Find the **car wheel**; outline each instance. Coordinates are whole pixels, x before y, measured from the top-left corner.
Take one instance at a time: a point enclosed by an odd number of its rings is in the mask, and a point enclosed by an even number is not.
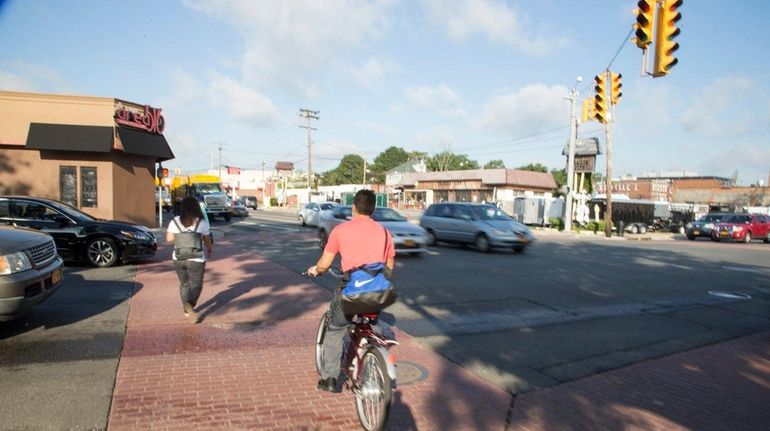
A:
[[[768,234],[768,237],[764,238],[763,241],[765,243],[770,243],[770,234]]]
[[[319,245],[322,250],[326,246],[328,238],[326,233],[324,229],[319,229],[318,235],[319,237]]]
[[[226,214],[224,217],[225,221],[229,222],[230,221],[231,221],[232,216],[230,214]]]
[[[685,234],[685,228],[682,226],[678,227],[678,230],[677,230],[679,234]]]
[[[525,249],[525,246],[514,246],[513,249],[514,252],[519,253],[523,253]]]
[[[118,261],[119,253],[115,241],[109,238],[100,237],[102,238],[95,238],[88,243],[86,249],[86,258],[91,265],[98,267],[109,267],[114,265]]]
[[[639,233],[641,234],[645,234],[647,231],[647,227],[645,226],[640,226],[639,229]]]
[[[695,236],[691,234],[687,234],[687,239],[693,241],[691,240],[695,240]]]
[[[490,248],[490,244],[488,239],[486,235],[485,234],[481,234],[477,236],[476,240],[475,245],[478,250],[483,253],[487,253],[488,252]]]
[[[750,243],[752,239],[751,232],[747,231],[744,237],[743,243]]]
[[[630,230],[630,231],[632,234],[636,234],[639,233],[639,227],[636,225],[631,225]]]
[[[299,222],[301,226],[306,226],[306,223],[304,218],[301,214],[299,217]]]
[[[427,230],[427,237],[426,244],[429,246],[435,246],[437,243],[437,239],[433,231],[431,230]]]

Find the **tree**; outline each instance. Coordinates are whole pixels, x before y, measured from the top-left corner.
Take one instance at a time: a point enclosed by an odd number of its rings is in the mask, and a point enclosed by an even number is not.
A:
[[[503,161],[499,159],[495,159],[488,162],[484,165],[484,169],[486,169],[505,168],[505,165]]]
[[[406,162],[410,159],[410,155],[403,148],[392,146],[376,156],[372,165],[373,177],[377,182],[384,183],[385,179],[385,173],[390,170]]]
[[[555,197],[562,196],[561,190],[562,186],[567,185],[567,171],[566,167],[561,169],[555,169],[555,168],[550,171],[556,183],[556,189],[553,193]]]
[[[362,183],[364,178],[364,167],[365,161],[361,156],[354,154],[348,154],[342,158],[338,167],[323,174],[323,185],[357,184]]]
[[[437,154],[427,160],[427,169],[430,171],[447,171],[456,170],[479,169],[479,165],[477,161],[469,159],[467,155],[463,154],[455,154],[448,151],[444,151]]]
[[[545,173],[548,172],[548,168],[546,166],[539,163],[534,164],[530,163],[530,164],[516,168],[520,170],[521,170],[537,172],[541,172]]]

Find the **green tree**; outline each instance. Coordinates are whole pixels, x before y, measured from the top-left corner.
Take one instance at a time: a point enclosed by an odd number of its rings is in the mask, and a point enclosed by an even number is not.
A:
[[[544,165],[537,163],[536,164],[530,163],[530,164],[516,168],[520,170],[521,170],[537,172],[541,172],[545,173],[548,172],[548,168]]]
[[[361,156],[354,154],[348,154],[342,158],[339,165],[334,169],[323,174],[323,185],[357,184],[362,183],[364,178],[364,167],[365,161]]]
[[[410,155],[403,148],[392,146],[381,153],[375,158],[371,168],[374,180],[380,183],[384,183],[385,179],[385,173],[393,168],[406,162],[410,159]]]
[[[566,167],[561,169],[551,169],[551,173],[556,183],[556,190],[554,190],[553,195],[559,197],[557,196],[562,196],[561,190],[562,186],[567,185],[567,171]]]
[[[505,168],[505,165],[503,161],[499,159],[495,159],[488,162],[484,165],[484,169],[486,169]]]
[[[477,161],[469,159],[467,155],[463,154],[455,154],[448,151],[443,151],[428,159],[426,163],[428,171],[445,171],[458,170],[479,169],[479,165]]]

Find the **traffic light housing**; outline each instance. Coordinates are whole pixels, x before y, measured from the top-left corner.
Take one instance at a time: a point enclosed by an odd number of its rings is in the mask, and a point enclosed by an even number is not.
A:
[[[159,167],[156,172],[156,177],[160,179],[166,178],[169,177],[169,172],[168,168],[165,168]]]
[[[636,15],[636,24],[632,25],[635,30],[635,36],[634,41],[637,46],[642,49],[646,49],[653,41],[654,16],[655,10],[655,0],[640,0],[637,4],[638,8],[633,11]]]
[[[586,123],[595,119],[594,116],[594,103],[595,103],[593,99],[584,99],[582,105],[582,109],[581,122]]]
[[[679,44],[673,40],[680,34],[680,30],[677,26],[678,21],[681,20],[681,13],[678,12],[678,8],[682,5],[683,0],[662,0],[661,7],[659,8],[657,20],[657,30],[655,36],[655,51],[653,71],[653,77],[659,77],[664,76],[670,72],[670,69],[678,63],[678,59],[674,57],[674,53],[678,50]]]
[[[621,87],[622,89],[621,77],[622,79],[622,74],[618,73],[610,72],[610,103],[615,106],[619,101],[622,96]]]
[[[594,88],[595,92],[594,101],[594,107],[593,111],[595,119],[602,123],[606,124],[608,119],[607,87],[606,73],[601,73],[594,78],[596,84]]]

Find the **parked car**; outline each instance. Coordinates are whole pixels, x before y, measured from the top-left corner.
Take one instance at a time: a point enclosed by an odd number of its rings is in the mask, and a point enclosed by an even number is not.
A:
[[[712,231],[712,240],[718,241],[723,240],[729,240],[740,241],[748,243],[753,239],[760,239],[767,244],[770,239],[767,234],[770,232],[770,217],[762,214],[733,214],[728,217],[726,217],[716,224]]]
[[[396,253],[406,253],[417,255],[426,251],[427,234],[424,229],[410,222],[402,215],[393,209],[385,207],[376,207],[372,215],[372,219],[384,226],[390,232]],[[319,244],[321,248],[325,247],[329,235],[335,227],[347,221],[352,219],[352,207],[348,205],[336,206],[330,211],[323,214],[318,225]]]
[[[232,216],[237,217],[247,217],[249,214],[248,208],[241,203],[239,199],[228,199],[227,205],[231,210]]]
[[[246,196],[241,196],[240,200],[243,205],[248,208],[254,209],[254,210],[258,209],[258,204],[257,197],[255,196],[248,195]]]
[[[338,206],[338,204],[334,202],[324,202],[318,203],[314,202],[310,202],[301,207],[298,212],[298,217],[299,223],[303,226],[309,225],[310,226],[317,226],[321,217],[324,212],[329,211]]]
[[[0,196],[0,224],[14,224],[39,230],[50,234],[54,239],[58,253],[65,261],[84,261],[96,267],[109,267],[121,262],[132,260],[150,258],[155,255],[157,248],[156,237],[146,226],[111,220],[99,220],[73,207],[58,201],[49,199],[17,196]]]
[[[704,237],[711,238],[712,231],[716,223],[717,223],[727,216],[727,214],[721,213],[710,213],[700,217],[698,220],[685,224],[685,231],[686,237],[690,240],[694,240],[698,237]]]
[[[34,306],[43,302],[61,287],[63,260],[58,256],[53,238],[49,235],[26,228],[0,225],[0,321],[8,321],[20,316],[27,312]]]
[[[480,252],[488,252],[492,247],[512,249],[517,252],[522,252],[535,238],[526,226],[516,221],[496,206],[489,204],[451,203],[441,203],[429,206],[420,219],[420,224],[428,233],[428,245],[433,245],[440,242],[467,244],[473,244]]]

